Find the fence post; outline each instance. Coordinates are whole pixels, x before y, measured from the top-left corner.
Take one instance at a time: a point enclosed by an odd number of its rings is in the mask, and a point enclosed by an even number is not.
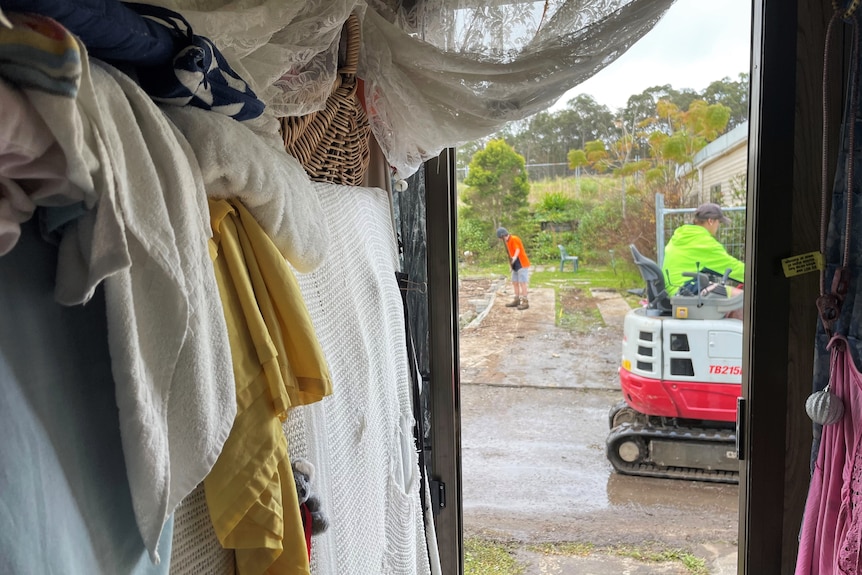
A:
[[[663,263],[664,249],[664,195],[657,192],[655,200],[656,241],[657,264],[661,267]]]

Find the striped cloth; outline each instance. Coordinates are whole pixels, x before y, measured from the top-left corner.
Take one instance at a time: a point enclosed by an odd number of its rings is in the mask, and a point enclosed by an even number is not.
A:
[[[7,28],[0,26],[0,75],[12,83],[24,88],[33,88],[53,94],[72,98],[76,97],[81,71],[81,55],[76,40],[64,27],[50,18],[36,14],[11,12],[5,15],[13,27]]]
[[[264,104],[255,94],[244,79],[235,72],[213,42],[205,37],[195,34],[187,20],[180,14],[164,8],[146,4],[129,2],[124,4],[148,20],[161,24],[171,31],[179,48],[172,61],[172,71],[162,66],[140,67],[136,70],[141,86],[157,102],[179,106],[192,106],[224,114],[238,121],[252,120],[263,114]]]

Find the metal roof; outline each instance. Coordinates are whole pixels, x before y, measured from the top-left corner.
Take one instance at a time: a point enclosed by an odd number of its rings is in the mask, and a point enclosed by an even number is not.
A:
[[[696,169],[718,158],[746,141],[748,137],[748,121],[745,121],[728,132],[711,142],[697,153],[692,160],[692,165]]]

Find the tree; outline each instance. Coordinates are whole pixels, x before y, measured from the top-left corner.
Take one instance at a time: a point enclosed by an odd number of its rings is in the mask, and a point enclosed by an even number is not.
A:
[[[749,106],[749,73],[740,73],[736,82],[727,77],[713,82],[702,92],[702,99],[709,104],[722,104],[730,109],[730,116],[727,126],[728,131],[748,120]]]
[[[630,135],[632,139],[632,147],[633,157],[644,158],[649,155],[649,148],[643,128],[654,123],[657,103],[671,91],[670,85],[652,87],[645,90],[640,94],[630,96],[624,109],[620,110],[614,122],[616,128],[614,140]]]
[[[625,218],[626,210],[626,177],[635,175],[646,168],[647,163],[643,160],[633,160],[634,138],[632,134],[624,130],[623,135],[609,146],[605,146],[604,142],[598,140],[587,142],[583,151],[589,165],[601,173],[608,172],[621,179],[621,209],[622,217]],[[570,157],[580,157],[575,151],[571,151]]]
[[[558,113],[558,121],[562,135],[567,138],[569,146],[565,149],[576,147],[582,147],[587,141],[600,139],[608,141],[613,123],[613,115],[607,106],[599,104],[592,96],[582,94],[568,101],[565,109]]]
[[[579,95],[569,101],[564,109],[553,112],[546,111],[540,112],[523,121],[509,125],[497,135],[523,154],[528,164],[548,164],[550,169],[531,171],[529,175],[533,178],[538,174],[560,174],[553,167],[566,164],[568,150],[583,147],[585,142],[595,139],[611,140],[611,135],[613,116],[607,107],[599,104],[589,95]]]
[[[690,170],[686,171],[681,169],[691,163],[696,153],[724,132],[730,117],[730,109],[722,104],[709,104],[703,100],[694,100],[685,112],[667,100],[659,100],[652,128],[647,135],[650,151],[650,166],[646,173],[646,182],[657,192],[662,192],[669,207],[678,207],[684,205],[697,174]]]
[[[669,207],[683,206],[697,173],[682,168],[690,164],[695,154],[724,132],[730,116],[730,109],[722,104],[709,104],[703,100],[693,100],[685,111],[669,100],[661,98],[657,101],[651,115],[636,122],[636,129],[630,131],[629,125],[620,118],[615,124],[619,132],[618,138],[609,145],[599,140],[587,142],[582,150],[571,150],[568,155],[573,164],[584,161],[599,172],[610,172],[621,180],[622,215],[625,219],[626,197],[630,191],[639,191],[638,187],[627,186],[627,176],[634,182],[643,174],[643,181],[650,191],[664,193]],[[653,96],[646,93],[636,101],[630,98],[629,103],[640,105]],[[653,89],[667,93],[667,86]],[[631,105],[628,113],[636,113]],[[642,154],[643,145],[647,152]]]
[[[529,186],[525,164],[525,159],[503,140],[497,139],[489,142],[484,149],[476,153],[470,162],[468,175],[464,182],[468,187],[461,198],[467,209],[467,215],[471,217],[492,224],[494,230],[503,223],[516,221],[528,205]]]
[[[580,178],[581,168],[590,165],[585,152],[581,149],[573,149],[568,152],[567,159],[569,169],[575,170],[576,186],[580,187]]]
[[[555,151],[560,145],[559,138],[557,133],[558,125],[553,113],[547,112],[540,112],[530,118],[527,129],[519,133],[518,138],[511,142],[511,146],[523,151],[531,164],[544,163],[552,163]]]
[[[485,144],[485,139],[481,139],[468,142],[457,147],[456,154],[456,168],[459,180],[464,178],[469,170],[468,167],[471,160],[475,153],[484,148]]]
[[[581,94],[569,100],[564,108],[555,112],[545,111],[509,124],[494,136],[505,141],[525,156],[528,165],[551,164],[549,169],[530,169],[529,176],[535,180],[553,175],[556,165],[567,163],[569,150],[585,149],[588,142],[602,141],[608,150],[622,140],[628,142],[625,156],[636,161],[649,158],[655,147],[655,137],[651,145],[649,139],[656,130],[671,136],[677,129],[675,111],[690,110],[705,102],[707,106],[720,105],[730,109],[730,116],[722,131],[731,129],[745,122],[748,116],[749,91],[749,73],[740,73],[736,81],[725,78],[711,83],[701,94],[686,88],[678,90],[668,84],[654,86],[629,97],[626,106],[613,114],[608,107],[597,102],[592,96]],[[460,178],[467,172],[467,165],[474,152],[483,148],[490,137],[465,144],[459,151],[457,168]],[[715,136],[704,135],[709,142]],[[656,111],[662,101],[662,112]],[[683,143],[681,151],[688,147]]]

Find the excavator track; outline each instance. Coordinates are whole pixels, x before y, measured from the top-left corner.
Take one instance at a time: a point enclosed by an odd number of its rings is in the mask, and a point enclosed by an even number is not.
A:
[[[606,441],[606,455],[613,466],[620,474],[723,483],[739,483],[739,474],[735,456],[735,434],[732,430],[689,427],[658,427],[638,422],[623,422],[612,429]]]

